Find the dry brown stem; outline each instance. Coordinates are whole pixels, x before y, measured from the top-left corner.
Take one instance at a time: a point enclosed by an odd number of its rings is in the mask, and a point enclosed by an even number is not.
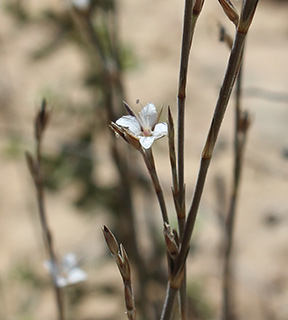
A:
[[[59,320],[64,320],[64,307],[62,294],[61,290],[58,286],[56,281],[57,277],[55,268],[57,261],[54,249],[53,242],[53,238],[48,224],[46,211],[45,206],[45,193],[42,174],[42,152],[41,148],[43,136],[48,123],[49,114],[46,108],[46,102],[47,101],[43,100],[42,105],[36,116],[35,123],[36,156],[36,160],[30,153],[26,152],[26,158],[27,164],[35,185],[38,208],[42,232],[46,251],[52,266],[51,275],[54,289]]]

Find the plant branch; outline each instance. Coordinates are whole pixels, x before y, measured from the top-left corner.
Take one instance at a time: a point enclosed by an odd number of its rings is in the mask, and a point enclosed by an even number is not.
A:
[[[176,288],[172,288],[170,285],[170,282],[168,282],[166,297],[166,298],[160,320],[170,320],[173,312],[174,304],[175,299],[178,291]]]
[[[103,226],[102,231],[105,238],[106,243],[111,253],[114,258],[117,265],[122,278],[124,289],[125,303],[126,309],[126,313],[129,320],[136,320],[136,310],[134,300],[134,295],[132,285],[131,269],[129,260],[126,252],[124,248],[121,243],[120,245],[113,234],[107,226]]]
[[[244,1],[241,13],[241,18],[239,23],[225,74],[216,105],[213,117],[202,154],[198,176],[193,198],[191,206],[189,211],[179,254],[177,258],[174,274],[177,275],[185,263],[189,248],[191,238],[204,186],[212,155],[227,106],[235,80],[238,74],[241,62],[244,44],[247,33],[252,21],[259,0]]]
[[[26,152],[26,158],[27,164],[34,182],[36,190],[38,209],[43,236],[45,248],[52,266],[51,271],[51,277],[52,279],[58,313],[58,320],[64,320],[64,307],[62,294],[61,290],[57,284],[57,271],[56,269],[57,261],[53,245],[53,238],[48,224],[44,198],[45,194],[42,173],[42,157],[41,150],[42,142],[44,131],[48,123],[49,115],[46,109],[46,102],[47,101],[43,100],[41,108],[37,114],[35,121],[36,154],[36,160],[30,153]]]
[[[232,279],[233,275],[231,264],[231,258],[233,246],[234,229],[236,213],[236,209],[239,191],[239,187],[243,163],[244,148],[245,148],[248,129],[250,124],[248,114],[241,110],[241,95],[242,65],[237,78],[236,87],[235,119],[234,140],[234,167],[232,191],[230,197],[230,201],[226,223],[226,227],[225,231],[226,235],[223,272],[223,320],[236,320],[236,314],[234,308]]]
[[[153,156],[152,149],[143,150],[141,147],[140,151],[142,155],[151,178],[155,192],[156,192],[157,197],[160,207],[162,215],[163,223],[165,223],[169,225],[169,220],[167,212],[167,210],[162,188],[158,177]]]
[[[203,4],[203,0],[198,1],[186,0],[185,3],[183,28],[182,37],[182,44],[180,66],[177,101],[178,99],[178,185],[177,189],[173,186],[173,196],[177,214],[180,239],[182,239],[185,225],[185,217],[186,213],[185,204],[184,168],[184,143],[185,121],[186,86],[187,82],[188,66],[191,47],[195,28],[198,17],[202,9]],[[180,305],[181,319],[186,320],[187,316],[186,278],[186,271],[183,272],[185,273],[180,294]],[[175,173],[173,176],[173,182],[176,176]]]
[[[180,208],[183,208],[184,196],[184,142],[185,122],[184,124],[185,114],[186,90],[189,58],[195,26],[202,7],[193,10],[193,0],[185,0],[185,6],[183,27],[182,40],[182,44],[180,66],[177,100],[178,100],[178,189],[179,193],[178,196],[178,200]],[[185,219],[185,209],[184,212],[181,212],[182,218]],[[198,2],[202,2],[202,6],[204,1],[196,1],[196,6]]]

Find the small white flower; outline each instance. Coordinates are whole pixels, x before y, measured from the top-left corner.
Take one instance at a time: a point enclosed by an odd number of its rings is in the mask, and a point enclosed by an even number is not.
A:
[[[88,0],[66,0],[67,5],[71,7],[72,6],[73,6],[78,9],[81,10],[88,10],[90,7],[90,2],[92,1]]]
[[[167,135],[168,131],[167,124],[166,122],[158,123],[159,117],[157,113],[155,105],[152,103],[148,103],[140,112],[138,117],[133,110],[124,102],[124,104],[129,114],[120,118],[115,123],[121,127],[127,128],[132,135],[138,139],[142,147],[146,149],[150,148],[155,140],[159,139]]]
[[[45,261],[44,264],[45,268],[51,273],[54,278],[55,276],[55,281],[58,287],[63,287],[87,280],[87,276],[86,274],[83,270],[78,267],[78,262],[75,254],[73,253],[67,253],[63,258],[60,265],[56,265],[50,261]]]

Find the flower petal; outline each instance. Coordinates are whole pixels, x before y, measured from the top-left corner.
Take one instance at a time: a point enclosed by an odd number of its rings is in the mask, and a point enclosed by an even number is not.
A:
[[[123,127],[127,128],[135,135],[139,135],[141,132],[141,128],[139,123],[136,118],[130,115],[126,115],[128,116],[123,116],[116,121],[116,124]]]
[[[153,135],[155,138],[156,139],[160,139],[162,137],[167,135],[168,133],[168,128],[167,123],[163,122],[161,123],[156,124],[155,129],[154,127]]]
[[[67,276],[67,283],[69,284],[73,284],[84,281],[87,279],[87,275],[86,274],[82,269],[78,268],[75,268],[71,270]]]
[[[140,144],[141,144],[143,148],[148,149],[151,147],[155,139],[155,137],[153,136],[149,136],[147,137],[141,137],[140,140]]]
[[[142,126],[145,128],[149,127],[147,128],[153,129],[157,121],[157,113],[155,105],[153,103],[149,103],[145,105],[145,106],[140,112],[140,118],[142,122]]]
[[[56,280],[57,287],[62,288],[68,285],[69,284],[66,278],[61,276],[58,276]]]
[[[77,263],[77,258],[75,254],[70,252],[71,253],[67,253],[62,259],[62,268],[64,271],[68,271],[77,266],[78,262]]]

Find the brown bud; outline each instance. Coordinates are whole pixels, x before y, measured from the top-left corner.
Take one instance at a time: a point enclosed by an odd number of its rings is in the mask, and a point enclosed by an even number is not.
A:
[[[230,0],[218,0],[222,7],[226,15],[234,24],[237,28],[239,21],[239,15],[236,9],[233,4]]]
[[[170,226],[166,223],[164,223],[164,235],[167,251],[171,257],[172,258],[174,259],[177,256],[178,252],[178,247],[175,241],[174,236],[170,229]]]
[[[104,233],[105,240],[109,249],[112,254],[113,255],[117,255],[119,250],[119,246],[117,241],[115,237],[108,227],[104,225],[102,229],[103,235]]]
[[[130,281],[131,273],[130,265],[128,257],[126,252],[125,249],[121,243],[120,246],[120,253],[121,261],[120,265],[117,263],[121,274],[123,279],[123,281]]]
[[[35,123],[35,135],[37,140],[40,140],[47,125],[49,118],[49,113],[47,112],[46,105],[46,101],[44,98],[42,102],[41,108],[38,112],[36,116]]]

